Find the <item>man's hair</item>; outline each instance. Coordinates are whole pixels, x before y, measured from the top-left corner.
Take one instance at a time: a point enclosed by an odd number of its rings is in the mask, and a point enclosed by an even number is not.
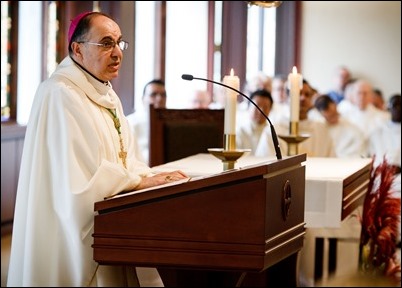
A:
[[[83,17],[79,22],[76,27],[71,37],[70,43],[68,43],[68,47],[69,55],[72,56],[73,52],[71,46],[72,43],[86,40],[85,37],[89,31],[91,27],[90,22],[92,18],[101,15],[106,17],[114,21],[114,19],[110,16],[104,13],[100,12],[92,12]]]
[[[251,93],[250,98],[251,99],[252,99],[257,96],[262,96],[260,97],[268,98],[271,103],[271,107],[273,104],[273,99],[270,92],[267,90],[263,89],[259,89]],[[249,107],[251,103],[248,103]]]
[[[318,111],[326,111],[331,103],[332,103],[336,104],[330,96],[326,94],[324,94],[317,97],[314,103],[314,105]]]

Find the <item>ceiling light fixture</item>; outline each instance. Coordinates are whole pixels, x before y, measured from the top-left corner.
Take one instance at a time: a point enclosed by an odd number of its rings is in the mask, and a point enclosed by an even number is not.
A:
[[[254,5],[259,7],[266,8],[274,8],[279,7],[282,3],[284,1],[245,1],[248,5],[250,7]]]

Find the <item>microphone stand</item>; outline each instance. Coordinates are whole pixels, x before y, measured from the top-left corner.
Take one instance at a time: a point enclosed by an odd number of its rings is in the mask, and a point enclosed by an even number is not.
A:
[[[234,139],[236,135],[224,135],[225,144],[224,145],[225,149],[213,148],[207,150],[216,157],[222,160],[224,164],[224,170],[233,169],[234,167],[234,163],[246,152],[252,151],[249,149],[236,149]],[[190,81],[194,79],[213,83],[227,88],[232,90],[236,92],[240,95],[244,97],[258,109],[261,114],[265,117],[268,122],[270,126],[272,139],[273,141],[277,159],[279,160],[282,159],[282,156],[277,135],[274,127],[272,123],[268,117],[255,102],[251,100],[248,96],[234,88],[225,84],[211,80],[203,78],[194,77],[188,74],[183,74],[182,79]]]

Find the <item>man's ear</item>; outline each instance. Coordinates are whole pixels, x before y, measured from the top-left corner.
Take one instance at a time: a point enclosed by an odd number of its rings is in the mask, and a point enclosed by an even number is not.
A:
[[[81,57],[81,47],[80,43],[76,42],[72,42],[74,43],[71,43],[71,47],[74,55]]]

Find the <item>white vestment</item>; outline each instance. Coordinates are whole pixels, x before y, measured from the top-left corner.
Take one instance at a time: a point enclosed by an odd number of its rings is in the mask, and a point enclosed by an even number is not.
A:
[[[286,103],[274,102],[268,116],[270,120],[274,125],[277,123],[288,121],[289,121],[290,117],[290,107],[288,103]]]
[[[367,141],[373,131],[378,127],[384,125],[386,121],[390,120],[390,112],[382,111],[376,108],[372,104],[368,104],[365,110],[361,110],[356,106],[352,105],[349,109],[340,111],[341,115],[360,129],[363,133]],[[344,101],[340,102],[343,103]]]
[[[256,149],[261,135],[264,129],[268,125],[267,121],[262,124],[257,124],[254,122],[252,122],[250,118],[247,118],[237,124],[236,129],[236,149],[251,149],[250,154],[253,155]]]
[[[39,86],[35,97],[27,127],[16,199],[8,280],[8,286],[77,286],[102,285],[113,286],[124,285],[126,271],[118,267],[100,266],[93,260],[92,237],[94,221],[94,203],[123,190],[131,190],[140,183],[141,177],[150,174],[150,168],[144,163],[137,160],[134,139],[124,115],[120,100],[109,83],[105,84],[95,79],[76,65],[70,58],[66,57],[57,68],[53,75]],[[127,169],[123,168],[122,159],[118,157],[121,149],[119,136],[115,127],[112,114],[106,108],[115,109],[121,124],[121,134],[124,146],[123,150],[127,151]]]
[[[126,116],[131,130],[138,144],[140,154],[136,156],[138,158],[148,164],[149,164],[149,132],[150,128],[149,117],[149,113],[144,107],[144,110],[140,110]]]
[[[369,156],[376,156],[376,165],[382,162],[384,155],[388,163],[401,167],[401,122],[392,122],[390,120],[383,125],[375,129],[370,136],[369,141]]]
[[[309,138],[298,144],[298,154],[306,153],[310,157],[335,157],[335,153],[333,143],[328,130],[325,124],[320,122],[306,119],[306,120],[299,121],[299,134],[304,134],[309,136]],[[262,133],[257,147],[255,153],[256,156],[266,157],[275,155],[274,145],[272,139],[270,126],[267,126]],[[275,130],[278,136],[281,135],[289,135],[289,122],[282,122],[275,125]],[[288,149],[287,143],[279,137],[279,143],[282,155],[287,155]]]
[[[367,144],[363,134],[358,127],[351,123],[346,119],[340,116],[338,123],[331,125],[327,123],[326,124],[334,144],[335,153],[337,158],[356,158],[367,157]]]

